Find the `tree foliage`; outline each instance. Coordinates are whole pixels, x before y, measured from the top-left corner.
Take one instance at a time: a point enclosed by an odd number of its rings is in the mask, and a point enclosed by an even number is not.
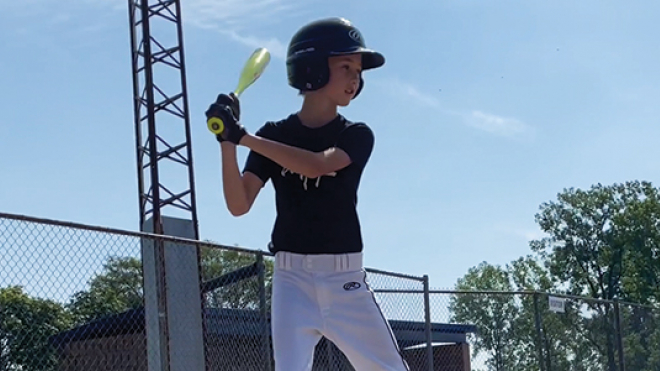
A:
[[[54,345],[49,343],[49,337],[82,324],[143,306],[143,280],[141,259],[133,257],[112,257],[108,258],[100,272],[90,279],[88,288],[74,294],[66,305],[47,300],[29,297],[20,287],[0,288],[0,371],[56,370],[56,357]],[[210,291],[205,296],[207,300],[206,305],[210,308],[227,308],[258,309],[260,304],[260,291],[258,277],[252,276]],[[202,281],[209,281],[243,268],[253,266],[256,261],[256,255],[211,247],[205,247],[200,250]],[[272,261],[265,260],[264,277],[266,281],[266,293],[272,277]]]
[[[543,203],[536,219],[540,227],[549,236],[531,242],[531,249],[542,256],[557,285],[567,285],[567,293],[609,300],[616,298],[644,304],[660,302],[660,259],[658,255],[660,243],[660,198],[657,189],[647,182],[628,182],[610,186],[596,185],[586,191],[570,188],[559,194],[557,201]]]
[[[206,293],[206,305],[211,308],[254,309],[258,309],[260,304],[260,283],[258,275],[250,276],[243,275],[241,280],[235,283],[221,287]],[[202,276],[205,282],[223,276],[247,267],[253,266],[257,263],[255,254],[231,250],[212,248],[203,248],[201,253],[202,269]],[[271,260],[263,259],[266,307],[270,308],[270,289],[272,280],[273,264]]]
[[[458,296],[452,303],[453,320],[476,324],[480,331],[475,350],[489,353],[488,366],[490,370],[517,369],[533,370],[566,369],[586,371],[619,369],[615,300],[619,308],[623,347],[627,369],[650,371],[660,369],[659,357],[654,356],[660,348],[660,330],[658,326],[660,295],[660,199],[658,191],[647,182],[629,182],[610,186],[596,185],[588,190],[569,188],[558,194],[557,200],[543,203],[535,218],[546,237],[529,242],[534,256],[521,258],[502,268],[483,262],[457,281],[456,288],[462,290],[505,290],[543,292],[589,297],[595,300],[567,300],[564,314],[549,311],[546,296],[524,295],[503,299],[501,294],[477,298],[473,295]],[[650,307],[626,305],[623,301],[645,304]],[[483,305],[498,309],[493,311],[483,310]]]
[[[22,371],[55,370],[56,362],[55,348],[49,342],[49,337],[71,327],[72,319],[61,304],[48,300],[29,297],[18,285],[4,288],[0,288],[0,371]]]
[[[558,201],[541,204],[541,212],[535,217],[540,227],[549,236],[531,243],[531,248],[542,256],[557,286],[566,286],[567,293],[606,300],[588,302],[586,310],[591,313],[590,318],[582,318],[583,333],[598,351],[601,363],[609,370],[618,370],[617,336],[615,324],[615,309],[610,300],[623,300],[652,305],[660,303],[660,260],[657,253],[660,245],[660,196],[657,189],[647,182],[628,182],[609,186],[597,185],[586,191],[571,188],[558,195]],[[626,322],[633,331],[624,333],[631,357],[641,349],[650,352],[653,332],[644,331],[649,325],[643,316],[633,315]],[[645,369],[648,365],[643,360],[637,369]]]
[[[474,350],[477,352],[484,351],[492,354],[487,363],[491,370],[501,371],[512,369],[516,363],[514,342],[516,338],[515,322],[519,315],[519,309],[514,301],[514,297],[509,294],[492,294],[474,293],[476,294],[458,295],[453,297],[450,303],[450,310],[452,314],[452,321],[475,324],[479,329],[479,335],[474,342]],[[512,290],[508,272],[499,267],[490,265],[484,262],[475,268],[471,268],[465,276],[459,279],[456,286],[456,290],[479,290],[508,291]]]
[[[143,297],[142,268],[140,259],[130,257],[110,257],[104,265],[102,272],[95,276],[89,283],[89,289],[75,293],[68,307],[78,324],[86,323],[107,316],[123,312],[129,309],[140,308],[143,304]]]
[[[143,306],[143,298],[142,265],[139,259],[131,257],[110,257],[103,267],[102,271],[91,279],[89,283],[89,289],[76,293],[67,307],[75,317],[78,323],[84,323],[103,317]],[[207,308],[214,308],[257,309],[260,304],[260,289],[258,276],[254,275],[250,277],[244,276],[238,281],[213,290],[205,294]],[[255,254],[211,247],[202,247],[200,251],[201,276],[204,283],[246,267],[253,266],[256,262]],[[272,262],[264,259],[265,269],[264,275],[267,294],[272,277]],[[270,299],[267,295],[266,306],[270,304]]]

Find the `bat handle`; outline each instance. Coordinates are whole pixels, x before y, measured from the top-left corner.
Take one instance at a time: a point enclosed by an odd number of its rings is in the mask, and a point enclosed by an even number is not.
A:
[[[217,117],[212,117],[207,120],[207,125],[209,130],[213,133],[217,135],[222,133],[223,132],[225,127],[224,124],[223,120]]]
[[[239,85],[233,93],[234,96],[238,98],[242,94],[246,87],[244,86]]]

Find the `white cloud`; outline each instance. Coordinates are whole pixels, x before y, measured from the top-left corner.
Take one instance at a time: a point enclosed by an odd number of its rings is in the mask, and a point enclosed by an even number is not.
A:
[[[509,223],[502,222],[498,222],[490,227],[490,231],[497,232],[516,237],[521,238],[528,242],[534,240],[538,240],[543,238],[547,236],[544,232],[537,228],[533,229],[526,228]]]
[[[409,97],[415,99],[420,103],[427,106],[434,107],[439,107],[439,102],[436,98],[429,95],[421,92],[417,89],[411,85],[406,84],[401,86],[401,91]]]
[[[286,44],[274,37],[257,36],[267,25],[285,22],[290,19],[297,18],[306,13],[315,5],[314,1],[304,0],[186,0],[181,2],[184,27],[197,27],[216,31],[237,42],[253,48],[260,47],[265,47],[269,49],[273,57],[284,58],[286,51]],[[65,24],[71,21],[72,17],[70,13],[80,9],[79,3],[57,2],[53,0],[22,0],[13,1],[3,5],[3,13],[25,16],[33,18],[45,14],[49,14],[48,19],[51,24]],[[126,11],[128,6],[127,2],[116,0],[81,0],[85,7],[104,8],[110,7],[115,11]]]
[[[394,78],[388,79],[373,79],[374,84],[386,89],[391,94],[399,96],[403,98],[410,99],[421,105],[434,108],[439,108],[440,104],[439,100],[433,96],[427,93],[424,93],[413,85]]]
[[[243,24],[248,25],[256,18],[260,18],[265,9],[271,9],[272,5],[280,0],[209,0],[193,0],[182,2],[182,11],[185,18],[195,25],[206,28],[219,28],[238,25]]]
[[[215,30],[228,36],[233,40],[250,47],[267,47],[275,58],[284,58],[286,51],[286,44],[274,37],[259,37],[254,35],[256,30],[270,24],[283,22],[293,17],[297,17],[304,13],[313,6],[313,2],[300,0],[190,0],[182,2],[184,20],[188,23],[197,27]]]
[[[26,16],[46,14],[51,14],[55,12],[62,12],[75,11],[86,6],[91,6],[95,7],[102,6],[108,6],[114,10],[121,10],[126,11],[128,6],[128,2],[119,0],[70,0],[66,1],[58,0],[21,0],[19,1],[3,1],[1,5],[3,13],[21,16]]]
[[[504,117],[491,113],[487,113],[477,110],[468,113],[464,112],[460,112],[442,107],[440,100],[430,93],[423,91],[412,84],[393,78],[375,80],[374,83],[385,89],[389,93],[398,97],[412,101],[420,105],[436,110],[443,114],[460,117],[463,123],[469,126],[494,135],[510,138],[518,138],[529,137],[534,133],[531,126],[517,119]]]
[[[230,31],[226,32],[221,32],[228,35],[231,39],[236,41],[240,43],[253,48],[257,48],[264,47],[268,49],[272,56],[277,58],[284,59],[286,55],[286,50],[287,46],[279,40],[275,38],[264,39],[252,36],[246,36],[240,35],[234,31]]]
[[[468,115],[465,115],[465,121],[468,125],[495,135],[507,137],[518,137],[530,134],[530,126],[514,118],[508,118],[489,113],[485,113],[477,110]]]
[[[514,229],[511,232],[515,235],[524,238],[526,241],[539,240],[547,236],[542,232],[543,231],[537,230]]]

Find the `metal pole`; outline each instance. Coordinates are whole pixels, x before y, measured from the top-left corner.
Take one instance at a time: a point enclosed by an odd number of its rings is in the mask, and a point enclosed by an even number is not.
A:
[[[129,0],[129,10],[132,23],[131,42],[136,54],[132,55],[133,61],[133,79],[134,99],[137,99],[139,74],[138,67],[138,44],[136,28],[141,27],[141,39],[139,43],[143,46],[144,60],[143,72],[145,88],[145,103],[134,102],[136,129],[136,140],[141,140],[141,116],[139,108],[141,104],[145,104],[149,134],[147,148],[149,154],[151,169],[150,175],[152,183],[151,196],[153,200],[152,223],[152,233],[162,235],[163,231],[160,206],[160,194],[157,162],[157,145],[155,135],[155,124],[154,95],[153,90],[148,88],[153,85],[151,38],[149,18],[149,0]],[[153,240],[155,252],[155,262],[156,288],[159,329],[160,360],[161,370],[165,371],[169,370],[169,339],[166,294],[165,276],[164,243],[161,239]],[[143,200],[144,190],[140,189],[141,195],[140,203],[141,215],[140,228],[144,230],[146,221],[145,214],[145,200]],[[138,153],[138,161],[139,187],[143,188],[141,149]],[[136,21],[138,16],[133,12],[140,11],[140,26]],[[142,148],[142,142],[137,142],[138,148]]]
[[[622,334],[620,320],[620,313],[618,297],[614,299],[615,321],[617,341],[618,354],[619,358],[619,371],[625,371],[624,352],[622,338]]]
[[[167,291],[165,261],[165,242],[159,239],[154,242],[156,246],[156,265],[157,295],[158,307],[161,353],[161,366],[164,371],[170,370],[169,333],[167,302]]]
[[[543,350],[541,328],[542,330],[541,323],[541,319],[539,309],[539,293],[535,292],[533,295],[534,310],[535,316],[536,338],[536,346],[538,353],[539,366],[541,371],[545,371],[545,365],[543,359],[544,359],[543,354],[544,354]]]
[[[428,275],[424,275],[423,278],[424,295],[425,323],[425,328],[427,347],[427,353],[428,371],[434,371],[434,365],[432,341],[431,324],[430,296],[429,289],[429,280]]]
[[[268,327],[267,314],[266,288],[265,283],[265,266],[262,252],[257,254],[258,277],[259,283],[259,295],[262,329],[262,340],[264,359],[264,371],[271,371],[271,356],[269,336],[270,332]]]

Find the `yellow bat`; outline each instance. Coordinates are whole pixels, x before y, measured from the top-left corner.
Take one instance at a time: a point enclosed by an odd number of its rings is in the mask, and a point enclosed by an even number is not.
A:
[[[270,61],[270,52],[265,48],[257,48],[251,55],[246,62],[241,72],[237,86],[233,94],[237,97],[259,78],[267,66]],[[219,117],[212,117],[208,119],[207,124],[209,130],[215,134],[221,134],[224,130],[224,123]]]

